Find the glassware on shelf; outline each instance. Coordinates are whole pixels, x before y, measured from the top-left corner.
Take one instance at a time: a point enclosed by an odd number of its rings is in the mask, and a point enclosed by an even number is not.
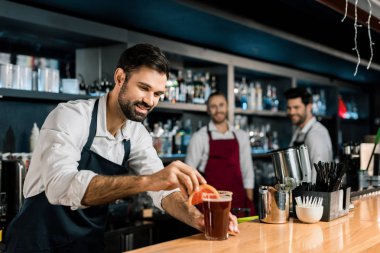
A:
[[[257,95],[256,103],[257,107],[256,109],[260,111],[263,110],[263,105],[262,92],[262,88],[260,82],[257,82],[256,85],[256,97]]]
[[[248,108],[248,86],[245,77],[242,77],[242,81],[240,85],[240,93],[239,91],[240,99],[240,106],[243,110],[247,110]]]
[[[181,149],[181,151],[184,155],[187,151],[187,148],[189,144],[192,134],[192,123],[191,119],[186,119],[185,121],[184,128],[184,132],[182,136]]]
[[[164,95],[160,97],[160,101],[175,103],[185,103],[204,104],[207,100],[212,91],[216,91],[216,80],[215,76],[211,76],[211,85],[210,82],[210,72],[204,72],[206,73],[200,72],[194,73],[190,68],[185,70],[186,75],[183,77],[184,70],[178,70],[177,76],[172,70],[169,74],[169,77],[166,85],[166,89]]]
[[[256,110],[256,100],[257,102],[256,94],[256,90],[255,86],[253,82],[250,82],[249,89],[249,97],[248,108],[251,110]]]
[[[277,112],[278,110],[279,104],[279,100],[277,96],[277,91],[276,87],[273,86],[272,89],[272,111]]]
[[[266,88],[266,93],[264,97],[263,98],[263,109],[266,110],[272,110],[272,87],[269,83]]]

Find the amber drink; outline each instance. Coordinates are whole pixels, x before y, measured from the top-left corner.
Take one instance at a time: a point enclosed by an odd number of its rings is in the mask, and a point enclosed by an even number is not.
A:
[[[223,191],[219,191],[219,199],[216,194],[212,193],[205,193],[202,195],[205,226],[205,236],[207,240],[226,240],[228,237],[229,214],[231,207],[232,196],[232,192]]]

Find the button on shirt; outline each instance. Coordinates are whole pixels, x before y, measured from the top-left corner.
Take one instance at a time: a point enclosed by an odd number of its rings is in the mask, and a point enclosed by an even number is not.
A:
[[[223,139],[234,139],[233,131],[235,133],[237,140],[239,144],[239,150],[240,166],[242,173],[243,184],[245,189],[250,189],[254,188],[254,176],[252,160],[251,155],[251,150],[248,133],[238,129],[236,129],[230,124],[228,124],[228,131],[224,133],[218,132],[214,123],[211,120],[209,123],[209,128],[211,135],[214,140]],[[209,139],[206,126],[203,126],[200,130],[193,134],[188,148],[185,162],[190,166],[196,168],[203,174],[209,157]]]
[[[295,141],[302,142],[304,141],[305,144],[308,149],[309,157],[310,155],[311,166],[314,167],[312,163],[317,163],[320,161],[324,162],[328,162],[332,161],[332,156],[333,154],[332,149],[332,145],[329,133],[325,126],[318,122],[315,117],[312,117],[303,128],[298,127],[295,131],[292,138],[290,145],[291,147]]]
[[[89,170],[78,171],[77,167],[80,159],[81,152],[88,138],[92,111],[96,99],[89,100],[78,100],[60,104],[47,117],[41,129],[39,138],[33,154],[29,169],[25,180],[23,192],[25,198],[34,196],[44,191],[50,203],[69,206],[73,209],[84,208],[81,202],[88,185],[96,173]],[[122,129],[114,136],[107,131],[106,122],[106,112],[107,94],[99,99],[97,130],[91,150],[114,163],[121,164],[124,156],[124,145],[123,140],[130,140],[131,149],[128,161],[129,166],[136,174],[145,175],[154,173],[162,169],[163,165],[152,145],[152,139],[148,132],[141,123],[128,120]],[[160,191],[147,193],[152,197],[154,205],[162,209],[161,204],[161,199],[174,191]]]

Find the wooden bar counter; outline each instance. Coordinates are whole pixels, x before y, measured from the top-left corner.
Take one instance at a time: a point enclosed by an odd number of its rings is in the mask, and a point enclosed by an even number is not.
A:
[[[380,194],[375,196],[367,197],[353,201],[354,208],[345,216],[329,222],[320,222],[313,224],[305,224],[296,219],[290,218],[289,223],[281,224],[269,224],[256,221],[239,224],[240,234],[236,236],[230,236],[228,240],[222,241],[206,241],[203,234],[199,234],[142,248],[128,252],[139,253],[195,253],[199,252],[204,253],[234,253],[257,252],[267,252],[271,253],[280,252],[317,252],[321,253],[334,252],[366,252],[380,253]]]

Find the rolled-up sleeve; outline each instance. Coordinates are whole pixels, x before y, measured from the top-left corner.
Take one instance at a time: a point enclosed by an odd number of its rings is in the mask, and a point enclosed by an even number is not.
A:
[[[80,159],[81,150],[87,138],[90,116],[88,112],[89,108],[77,106],[66,106],[64,110],[60,105],[48,116],[40,132],[40,136],[27,175],[28,179],[25,183],[24,192],[25,196],[33,196],[44,190],[48,200],[52,204],[69,206],[73,209],[84,208],[86,207],[80,204],[89,183],[96,174],[89,170],[84,170],[78,171],[78,162]],[[35,184],[39,180],[43,181],[39,184]],[[39,185],[40,189],[35,185]]]

